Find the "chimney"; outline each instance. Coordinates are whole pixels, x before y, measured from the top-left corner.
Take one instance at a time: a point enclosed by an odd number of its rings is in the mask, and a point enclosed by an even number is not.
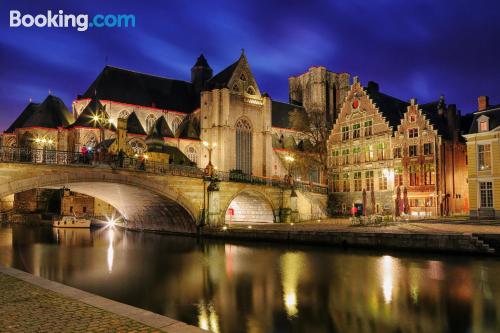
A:
[[[368,87],[367,87],[369,92],[379,92],[379,87],[378,83],[377,83],[373,81],[369,81],[368,83]]]
[[[489,97],[487,96],[479,96],[478,99],[478,111],[482,111],[487,109],[489,106]]]

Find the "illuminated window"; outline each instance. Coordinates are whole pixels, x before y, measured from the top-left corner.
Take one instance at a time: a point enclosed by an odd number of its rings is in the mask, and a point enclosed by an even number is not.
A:
[[[361,191],[362,189],[362,185],[361,172],[359,171],[355,172],[354,173],[354,191]]]
[[[409,129],[408,134],[409,138],[417,138],[418,136],[418,128],[411,128],[413,129]]]
[[[418,166],[414,165],[412,165],[409,167],[410,181],[410,186],[417,186],[419,185],[419,181]]]
[[[384,160],[385,158],[385,147],[384,143],[381,143],[377,144],[377,159],[380,160]]]
[[[353,163],[361,163],[361,147],[356,147],[354,148],[353,149]]]
[[[408,155],[411,157],[417,156],[417,145],[410,145],[408,148]]]
[[[433,154],[432,143],[425,143],[423,147],[424,149],[424,155],[431,155]]]
[[[361,138],[360,137],[360,129],[361,125],[359,124],[354,124],[353,127],[353,139]]]
[[[343,192],[350,192],[350,178],[349,173],[344,173],[343,176]]]
[[[342,160],[344,165],[350,164],[349,163],[349,149],[343,149],[342,154]]]
[[[343,126],[342,129],[342,140],[345,141],[349,140],[349,127],[347,126]]]
[[[480,207],[483,208],[492,208],[493,206],[493,195],[492,182],[481,182],[479,183],[480,187]]]
[[[364,125],[365,127],[364,136],[371,136],[372,134],[372,128],[373,128],[372,124],[372,120],[367,120],[369,121],[365,121]]]
[[[137,139],[133,139],[129,141],[128,144],[133,153],[139,155],[143,154],[146,150],[146,145],[141,140]]]
[[[119,119],[126,119],[128,118],[130,113],[126,110],[123,110],[119,113],[118,118]]]
[[[367,145],[365,148],[365,161],[374,161],[374,152],[373,145]]]
[[[379,170],[378,174],[379,178],[379,190],[387,190],[388,185],[388,181],[387,176],[382,170]]]
[[[491,168],[491,145],[489,144],[480,144],[482,145],[478,145],[478,166],[479,170],[487,170]]]
[[[424,185],[433,185],[435,184],[435,180],[434,165],[429,163],[428,164],[424,164]]]
[[[395,168],[394,173],[394,186],[402,186],[403,184],[403,175],[402,170],[399,166],[398,168]]]
[[[251,125],[247,120],[243,119],[239,119],[235,125],[236,129],[236,169],[241,171],[246,174],[252,174],[252,129]]]
[[[489,130],[489,127],[488,120],[481,120],[479,123],[479,130],[480,132],[484,132]]]
[[[371,170],[365,172],[365,176],[366,190],[369,191],[374,190],[374,172]]]

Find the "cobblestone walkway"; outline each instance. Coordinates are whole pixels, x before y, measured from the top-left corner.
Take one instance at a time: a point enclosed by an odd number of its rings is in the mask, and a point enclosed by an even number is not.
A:
[[[0,332],[121,332],[161,332],[131,319],[103,310],[73,299],[62,296],[52,291],[44,289],[0,272]]]

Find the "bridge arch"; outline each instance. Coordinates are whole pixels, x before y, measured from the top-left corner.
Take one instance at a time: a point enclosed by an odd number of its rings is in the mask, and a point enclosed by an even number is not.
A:
[[[233,222],[236,223],[271,223],[276,222],[275,209],[273,202],[264,192],[251,189],[244,189],[239,191],[231,197],[226,206],[224,211],[225,223]],[[232,210],[233,215],[229,214]]]
[[[191,233],[196,231],[196,223],[199,212],[197,205],[190,200],[175,187],[165,182],[161,182],[154,178],[142,177],[135,176],[129,172],[123,172],[105,169],[93,169],[91,173],[79,167],[73,167],[71,172],[44,172],[43,166],[27,165],[30,171],[40,168],[38,175],[32,175],[28,177],[19,179],[19,177],[0,185],[0,198],[16,193],[36,188],[58,188],[65,187],[77,192],[100,199],[112,205],[125,217],[128,228],[141,230],[145,229],[152,230],[160,230]]]

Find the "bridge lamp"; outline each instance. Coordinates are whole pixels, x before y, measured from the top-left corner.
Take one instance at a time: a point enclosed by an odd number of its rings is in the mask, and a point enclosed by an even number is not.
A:
[[[144,154],[143,157],[146,161],[149,157],[147,154]]]

